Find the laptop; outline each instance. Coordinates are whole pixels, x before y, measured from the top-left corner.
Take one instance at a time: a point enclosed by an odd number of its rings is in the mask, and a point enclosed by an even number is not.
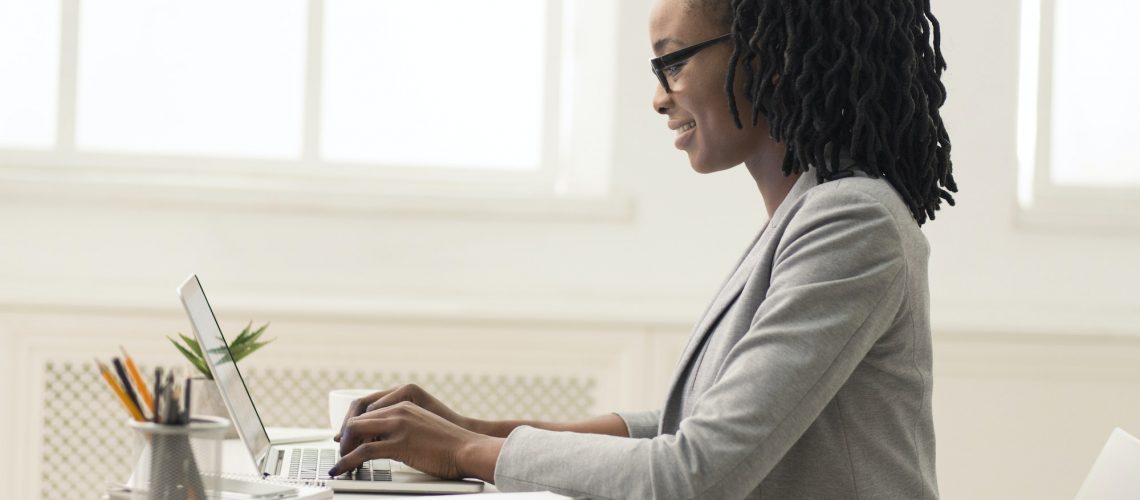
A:
[[[339,446],[332,442],[301,444],[287,444],[270,440],[253,400],[235,363],[230,361],[229,348],[199,280],[196,275],[191,275],[178,289],[178,294],[191,321],[195,336],[207,358],[209,369],[219,389],[230,416],[257,469],[265,476],[322,484],[338,492],[449,493],[475,493],[483,490],[484,482],[472,480],[446,480],[422,473],[397,462],[384,459],[371,460],[359,469],[331,479],[326,473],[339,459]]]

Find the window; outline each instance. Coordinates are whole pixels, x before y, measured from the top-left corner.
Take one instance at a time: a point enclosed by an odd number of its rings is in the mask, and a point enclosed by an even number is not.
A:
[[[1129,20],[1140,13],[1140,4],[1127,0],[1098,0],[1094,2],[1079,2],[1075,0],[1022,0],[1021,76],[1018,154],[1021,165],[1019,195],[1023,207],[1043,205],[1057,209],[1078,207],[1091,201],[1102,208],[1111,205],[1115,212],[1140,200],[1140,145],[1135,117],[1140,115],[1140,101],[1133,98],[1136,84],[1140,81],[1140,69],[1130,62],[1135,58]]]
[[[530,0],[443,0],[423,1],[329,0],[325,12],[326,33],[323,68],[321,149],[323,156],[335,160],[411,165],[424,164],[533,170],[541,165],[545,45],[545,2]]]
[[[361,181],[495,186],[535,193],[599,195],[607,190],[611,95],[614,3],[603,0],[246,0],[236,3],[224,0],[0,0],[0,67],[7,68],[0,85],[0,169],[64,166],[72,170],[127,169],[142,177],[161,171],[228,182],[239,177],[298,178],[294,186],[310,188],[314,177],[354,190]]]
[[[92,151],[292,159],[301,154],[305,62],[306,8],[302,0],[244,0],[236,3],[222,0],[103,0],[80,2],[75,145],[79,151]]]
[[[0,77],[0,127],[0,147],[47,148],[53,144],[56,132],[57,74],[59,51],[59,6],[56,2],[33,0],[0,0],[0,68],[13,68]]]

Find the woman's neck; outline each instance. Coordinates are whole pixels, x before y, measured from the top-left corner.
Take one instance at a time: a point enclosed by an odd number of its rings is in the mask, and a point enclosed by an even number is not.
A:
[[[782,167],[786,150],[783,145],[773,141],[772,147],[763,148],[756,156],[744,163],[756,183],[764,202],[769,218],[771,218],[801,174],[784,175]]]

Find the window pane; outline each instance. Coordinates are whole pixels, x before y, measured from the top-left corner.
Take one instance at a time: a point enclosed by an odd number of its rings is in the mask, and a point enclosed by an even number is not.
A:
[[[335,160],[392,163],[402,165],[436,165],[514,169],[537,169],[540,163],[543,116],[545,1],[534,0],[329,0],[326,4],[325,23],[322,137],[322,157]]]
[[[1131,22],[1140,15],[1140,3],[1133,0],[1100,0],[1096,1],[1056,0],[1054,48],[1052,123],[1052,178],[1058,184],[1090,184],[1105,185],[1140,182],[1140,127],[1135,118],[1140,115],[1140,100],[1133,98],[1140,78],[1140,66],[1135,64],[1135,35]]]
[[[101,0],[81,2],[77,142],[79,148],[120,151],[229,156],[298,157],[301,146],[306,29],[306,6],[304,0]]]
[[[48,148],[55,144],[58,85],[60,5],[58,1],[44,0],[0,0],[0,147],[17,147]]]

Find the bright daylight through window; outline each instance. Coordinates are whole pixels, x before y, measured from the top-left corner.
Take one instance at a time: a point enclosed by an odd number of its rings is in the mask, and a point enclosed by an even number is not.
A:
[[[53,153],[63,143],[81,155],[94,154],[158,158],[193,157],[290,162],[305,160],[305,165],[352,164],[390,168],[455,168],[534,172],[543,168],[552,146],[544,129],[557,125],[558,116],[550,116],[547,93],[557,90],[557,73],[549,72],[548,53],[548,2],[531,0],[296,0],[100,0],[96,1],[0,0],[0,110],[0,151]],[[66,5],[78,5],[73,71],[61,70],[70,60],[60,41],[68,39]],[[74,107],[60,107],[60,89],[74,89]],[[323,6],[313,23],[314,5]],[[318,32],[318,45],[308,37]]]
[[[1140,78],[1140,66],[1124,62],[1135,59],[1133,35],[1129,23],[1140,14],[1140,3],[1130,0],[1097,0],[1090,2],[1071,0],[1023,0],[1020,107],[1018,150],[1022,165],[1020,195],[1023,204],[1033,199],[1037,188],[1140,187],[1140,142],[1136,139],[1140,129],[1135,120],[1140,113],[1140,101],[1129,98]]]
[[[0,67],[5,69],[0,82],[0,148],[49,148],[55,143],[56,127],[57,74],[58,70],[60,8],[57,2],[34,0],[0,0]]]
[[[1099,0],[1094,2],[1071,0],[1056,0],[1054,17],[1051,175],[1057,184],[1081,184],[1112,185],[1122,183],[1140,184],[1140,127],[1135,120],[1140,114],[1140,101],[1130,98],[1140,81],[1140,66],[1124,61],[1135,60],[1135,35],[1129,23],[1140,17],[1140,3],[1133,0]]]

